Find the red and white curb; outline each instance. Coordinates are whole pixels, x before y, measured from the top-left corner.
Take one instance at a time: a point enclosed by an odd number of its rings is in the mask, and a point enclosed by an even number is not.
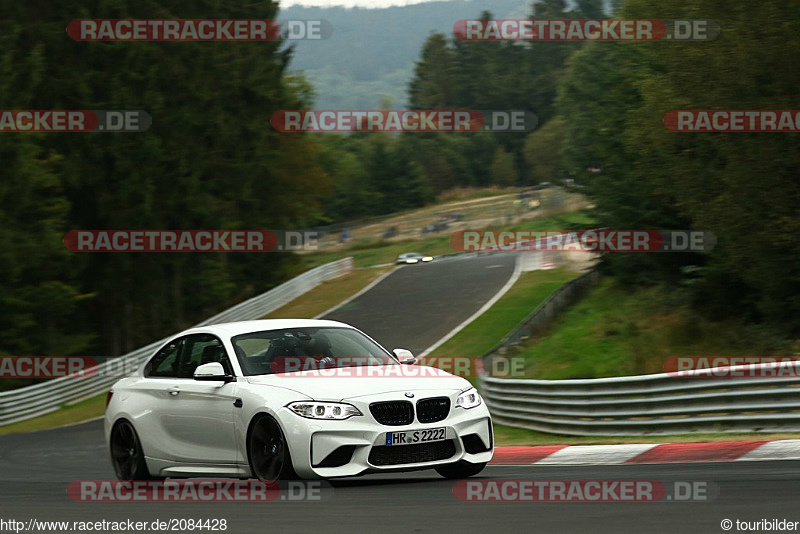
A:
[[[781,460],[800,460],[800,440],[753,441],[693,443],[637,444],[574,446],[562,445],[497,447],[490,465],[599,465],[646,464],[690,462],[745,461]]]

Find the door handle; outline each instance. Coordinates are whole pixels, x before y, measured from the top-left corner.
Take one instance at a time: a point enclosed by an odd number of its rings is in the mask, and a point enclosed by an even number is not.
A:
[[[167,389],[168,393],[172,396],[175,396],[179,394],[180,393],[180,389],[178,386],[174,386]]]

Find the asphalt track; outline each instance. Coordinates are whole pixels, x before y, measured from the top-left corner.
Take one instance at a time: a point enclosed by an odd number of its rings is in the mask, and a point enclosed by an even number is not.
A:
[[[0,519],[79,521],[150,521],[176,518],[226,519],[231,533],[304,532],[545,532],[646,533],[719,532],[722,519],[753,521],[764,519],[800,520],[800,465],[796,462],[731,462],[690,464],[550,467],[516,466],[488,466],[477,480],[637,480],[660,481],[670,487],[675,481],[713,483],[718,489],[718,496],[705,502],[614,502],[558,503],[524,502],[500,503],[459,501],[453,494],[454,483],[429,472],[369,476],[335,481],[320,491],[320,501],[251,503],[131,503],[77,503],[66,496],[67,485],[76,479],[110,480],[114,477],[102,441],[102,424],[98,421],[31,434],[0,437],[0,504]]]
[[[388,349],[405,348],[419,354],[444,336],[478,310],[499,291],[512,275],[516,258],[514,253],[473,257],[455,257],[438,260],[430,263],[403,266],[393,272],[370,290],[338,309],[324,316],[325,319],[339,320],[353,325],[367,333]]]
[[[453,494],[454,483],[428,471],[337,480],[321,490],[321,500],[296,502],[281,499],[266,503],[74,502],[66,494],[68,483],[79,480],[114,480],[103,439],[100,420],[74,426],[28,434],[0,437],[0,520],[99,521],[194,519],[226,519],[229,533],[307,532],[447,532],[640,533],[719,532],[722,519],[752,521],[777,518],[800,522],[800,462],[734,462],[646,465],[584,466],[488,466],[477,480],[638,480],[659,481],[671,488],[674,482],[704,482],[717,489],[715,498],[701,502],[522,502],[504,503],[459,501]],[[372,290],[329,317],[350,321],[390,346],[402,346],[420,352],[466,318],[505,283],[513,267],[513,257],[491,256],[400,268]]]

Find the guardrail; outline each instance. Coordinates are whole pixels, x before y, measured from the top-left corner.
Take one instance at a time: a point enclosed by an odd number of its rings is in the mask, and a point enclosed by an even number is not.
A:
[[[99,364],[91,376],[55,378],[42,383],[0,393],[0,426],[29,419],[58,410],[64,405],[71,405],[104,392],[120,378],[116,373],[105,373],[108,369],[127,368],[140,364],[164,343],[167,337],[132,352]],[[275,310],[319,285],[325,281],[339,277],[352,271],[353,267],[353,259],[349,257],[310,270],[262,294],[236,305],[196,325],[201,326],[225,322],[256,319]]]
[[[715,378],[705,370],[688,372],[679,377],[664,373],[660,374],[584,380],[534,380],[502,379],[484,376],[480,378],[481,391],[497,423],[551,433],[573,435],[650,435],[701,432],[778,432],[800,430],[800,362],[792,362],[794,377]],[[746,371],[757,374],[763,373],[771,364],[762,364]]]
[[[601,276],[599,271],[593,270],[573,280],[561,287],[544,300],[531,314],[524,319],[504,338],[486,354],[482,357],[485,361],[495,354],[504,354],[547,326],[557,314],[583,296],[589,288],[597,284]]]
[[[679,372],[611,378],[558,380],[506,379],[483,375],[479,377],[479,387],[496,423],[550,433],[569,435],[656,435],[701,432],[775,432],[800,430],[800,362],[790,362],[791,370],[785,362]],[[547,325],[559,311],[580,297],[599,275],[589,273],[556,291],[499,344],[484,356],[486,369],[492,369],[491,357],[503,354]]]

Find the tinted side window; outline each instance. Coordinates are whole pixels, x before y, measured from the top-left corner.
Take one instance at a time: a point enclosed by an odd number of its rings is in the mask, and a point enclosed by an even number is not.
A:
[[[144,373],[145,377],[177,377],[178,362],[180,350],[184,340],[182,338],[171,342],[160,350],[156,355],[152,357],[145,368]]]
[[[195,370],[199,365],[215,362],[221,363],[226,374],[232,375],[232,369],[222,342],[215,336],[207,334],[188,335],[185,341],[178,369],[178,378],[192,378]]]

